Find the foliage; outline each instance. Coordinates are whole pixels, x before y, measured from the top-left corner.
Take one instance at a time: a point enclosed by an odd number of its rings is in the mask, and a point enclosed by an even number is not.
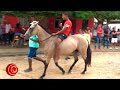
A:
[[[109,19],[107,20],[114,19],[120,19],[120,11],[68,11],[70,15],[70,17],[82,19],[86,19],[85,20],[91,17],[95,17],[99,19],[100,20]],[[62,12],[63,11],[0,11],[0,16],[7,15],[17,16],[22,17],[33,17],[34,15],[34,17],[49,16],[53,16],[60,17]]]

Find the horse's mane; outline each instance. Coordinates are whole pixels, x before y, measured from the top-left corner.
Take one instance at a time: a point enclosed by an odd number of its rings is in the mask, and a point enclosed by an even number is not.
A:
[[[52,33],[46,28],[41,25],[38,26],[42,26],[40,27],[44,29],[44,31],[45,31],[49,34],[51,35]]]
[[[47,35],[45,36],[50,36],[51,34],[46,31],[42,26],[38,25],[38,28],[42,28],[44,33]]]

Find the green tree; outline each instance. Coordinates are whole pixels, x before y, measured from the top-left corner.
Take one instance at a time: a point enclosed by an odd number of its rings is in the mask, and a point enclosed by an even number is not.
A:
[[[109,20],[112,19],[120,19],[120,11],[68,11],[70,15],[70,17],[75,18],[84,19],[85,20],[90,18],[91,17],[95,17],[102,21],[105,19]],[[22,17],[30,17],[34,16],[34,17],[49,16],[53,16],[60,17],[62,12],[63,11],[0,11],[0,16],[7,15],[17,16]]]

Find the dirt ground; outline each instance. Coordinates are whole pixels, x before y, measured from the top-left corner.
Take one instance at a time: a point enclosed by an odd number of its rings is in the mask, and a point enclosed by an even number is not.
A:
[[[63,56],[59,62],[59,64],[63,67],[66,72],[65,76],[64,74],[63,76],[61,72],[55,65],[53,60],[52,58],[48,68],[45,79],[120,79],[120,52],[93,52],[92,57],[92,66],[90,67],[88,67],[88,69],[85,75],[79,74],[83,71],[84,67],[84,62],[80,55],[79,58],[79,60],[73,69],[71,74],[67,74],[67,72],[70,66],[72,65],[73,61],[74,61],[72,56],[69,57],[72,59],[66,60],[64,58]],[[40,61],[33,60],[33,71],[25,74],[24,69],[28,68],[27,56],[26,55],[24,56],[17,56],[1,57],[0,60],[0,79],[38,79],[42,74],[44,67],[43,63],[39,62]],[[11,63],[12,63],[16,64],[18,68],[18,72],[15,76],[11,76],[7,75],[6,70],[6,66]],[[42,59],[46,59],[44,55],[43,54],[39,54],[38,56],[44,58]]]

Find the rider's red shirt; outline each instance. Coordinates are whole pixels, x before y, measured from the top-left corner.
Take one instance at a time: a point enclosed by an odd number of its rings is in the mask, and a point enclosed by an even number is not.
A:
[[[72,22],[70,20],[66,20],[68,21],[65,21],[63,28],[66,26],[67,27],[69,27],[62,33],[65,34],[67,37],[69,35],[72,30]]]

